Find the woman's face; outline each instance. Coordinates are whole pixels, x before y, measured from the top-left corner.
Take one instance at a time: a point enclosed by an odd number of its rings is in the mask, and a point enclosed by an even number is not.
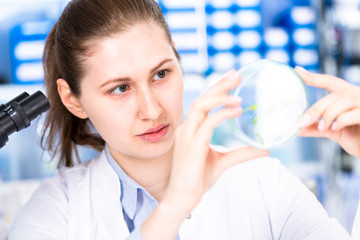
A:
[[[155,24],[136,25],[128,31],[101,40],[96,44],[94,53],[85,60],[86,74],[81,82],[81,94],[79,98],[80,105],[92,123],[107,143],[113,155],[130,158],[154,158],[169,152],[174,142],[176,127],[181,123],[183,114],[183,90],[182,73],[179,63],[163,30]]]

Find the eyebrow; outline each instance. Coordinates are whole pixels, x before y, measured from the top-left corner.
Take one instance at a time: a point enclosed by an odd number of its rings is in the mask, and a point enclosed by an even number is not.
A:
[[[105,82],[100,85],[100,88],[102,88],[107,85],[111,83],[116,82],[129,81],[129,78],[127,77],[123,77],[119,78],[111,79]],[[173,59],[169,58],[167,58],[163,60],[158,64],[152,68],[149,72],[149,74],[153,74],[156,70],[166,63],[169,62],[173,61]]]

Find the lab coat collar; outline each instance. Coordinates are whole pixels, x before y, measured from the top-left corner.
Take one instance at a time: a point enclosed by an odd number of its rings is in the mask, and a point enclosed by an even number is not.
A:
[[[128,217],[132,220],[134,220],[134,216],[137,208],[138,200],[137,202],[139,191],[138,193],[138,189],[142,189],[142,187],[138,184],[126,174],[113,157],[110,152],[109,148],[105,145],[105,151],[108,163],[114,170],[118,176],[118,181],[120,181],[120,196],[119,201],[121,201],[122,205],[122,206]]]
[[[129,231],[125,222],[120,201],[121,188],[118,176],[107,161],[105,151],[103,151],[98,159],[94,160],[91,169],[91,183],[90,188],[92,205],[97,227],[97,234],[100,239],[124,239],[129,235]]]

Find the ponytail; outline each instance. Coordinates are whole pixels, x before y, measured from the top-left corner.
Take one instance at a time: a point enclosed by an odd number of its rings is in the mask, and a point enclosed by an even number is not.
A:
[[[90,146],[99,151],[103,150],[104,144],[104,140],[99,136],[92,133],[88,125],[88,120],[78,118],[68,111],[63,104],[57,91],[57,79],[62,78],[56,60],[56,36],[57,22],[53,27],[48,36],[45,45],[43,57],[43,62],[45,83],[46,91],[51,107],[47,113],[43,128],[43,131],[41,139],[41,145],[43,149],[49,151],[52,155],[52,157],[58,156],[59,158],[58,167],[65,166],[72,167],[75,163],[74,158],[74,154],[78,157],[78,153],[76,145]],[[79,160],[77,157],[77,163]]]

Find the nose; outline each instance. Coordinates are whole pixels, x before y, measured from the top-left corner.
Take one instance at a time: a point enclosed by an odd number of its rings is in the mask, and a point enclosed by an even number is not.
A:
[[[153,90],[148,88],[139,92],[138,100],[139,111],[139,115],[140,119],[145,120],[154,120],[158,119],[163,111],[163,109],[160,102],[157,94],[155,94]]]

